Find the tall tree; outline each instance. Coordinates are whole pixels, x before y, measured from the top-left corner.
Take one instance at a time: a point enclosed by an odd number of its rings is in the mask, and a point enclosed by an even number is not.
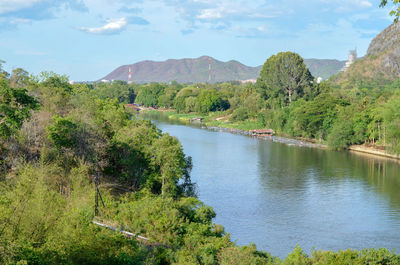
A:
[[[15,88],[11,88],[9,84],[9,80],[4,77],[0,76],[0,138],[6,139],[12,135],[16,131],[21,127],[24,120],[30,117],[31,111],[33,109],[37,109],[39,106],[38,102],[32,97],[28,95],[26,89]]]
[[[9,74],[4,70],[3,69],[3,64],[6,63],[5,61],[0,59],[0,78],[1,76],[7,78],[9,77]]]
[[[311,86],[312,86],[313,77],[303,61],[302,57],[295,53],[289,52],[282,52],[275,55],[271,56],[265,63],[257,80],[257,89],[262,96],[266,99],[271,98],[280,100],[281,105],[287,105],[297,98],[303,96],[305,90]]]
[[[21,68],[17,68],[13,70],[12,73],[10,80],[10,85],[13,87],[26,87],[27,83],[29,79],[29,73],[23,69]]]
[[[213,89],[205,89],[200,92],[197,98],[198,111],[202,113],[205,113],[217,111],[222,111],[227,109],[230,107],[229,102],[221,93]]]

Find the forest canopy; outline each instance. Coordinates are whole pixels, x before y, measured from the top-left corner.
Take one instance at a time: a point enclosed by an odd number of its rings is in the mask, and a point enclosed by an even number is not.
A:
[[[0,176],[0,263],[5,264],[340,264],[352,261],[358,264],[400,264],[400,256],[385,249],[330,251],[314,251],[308,255],[299,246],[283,260],[257,249],[255,245],[237,246],[221,226],[212,222],[217,213],[196,198],[196,185],[191,180],[192,159],[184,154],[182,146],[176,138],[164,133],[148,120],[138,118],[126,104],[134,103],[156,108],[173,108],[184,115],[188,113],[213,117],[227,117],[227,123],[250,124],[263,128],[274,128],[278,133],[327,141],[333,148],[340,149],[352,144],[366,142],[383,145],[393,152],[399,153],[399,93],[397,82],[374,88],[359,87],[350,91],[335,87],[326,82],[319,84],[315,82],[297,54],[284,53],[268,59],[267,68],[275,68],[276,74],[287,71],[285,79],[279,80],[264,71],[257,84],[224,83],[216,84],[128,84],[123,82],[84,84],[70,84],[67,77],[47,72],[34,77],[18,67],[11,75],[2,70],[0,77],[0,165],[2,169]],[[117,230],[125,230],[149,238],[150,242],[144,243],[138,239],[125,237]],[[94,206],[96,190],[101,193],[101,202],[96,216]],[[118,228],[114,231],[93,225],[93,220]],[[100,184],[96,186],[94,176],[98,176]],[[278,90],[270,84],[282,84]],[[293,76],[296,83],[286,83]]]

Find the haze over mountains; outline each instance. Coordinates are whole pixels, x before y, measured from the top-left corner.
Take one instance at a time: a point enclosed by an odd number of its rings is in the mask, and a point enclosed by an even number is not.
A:
[[[160,62],[150,61],[144,61],[129,65],[124,65],[117,68],[101,79],[104,80],[119,80],[128,81],[129,69],[131,67],[132,75],[132,81],[136,83],[165,82],[176,81],[180,83],[187,83],[208,82],[212,83],[241,80],[256,79],[261,71],[262,66],[253,67],[247,66],[237,61],[233,60],[226,62],[220,61],[208,56],[203,56],[198,58],[172,59]],[[314,77],[321,77],[326,79],[333,75],[338,73],[345,63],[345,61],[332,60],[326,59],[305,59],[305,63],[309,68]]]

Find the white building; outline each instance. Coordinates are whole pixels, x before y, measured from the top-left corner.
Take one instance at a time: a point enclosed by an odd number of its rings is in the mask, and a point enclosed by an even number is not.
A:
[[[239,80],[242,84],[247,83],[253,83],[253,84],[257,82],[257,79],[249,79],[245,80]]]
[[[349,53],[348,59],[346,63],[345,62],[345,66],[341,69],[341,73],[342,72],[348,71],[346,70],[356,61],[357,57],[357,50],[355,49],[356,50],[351,50]]]

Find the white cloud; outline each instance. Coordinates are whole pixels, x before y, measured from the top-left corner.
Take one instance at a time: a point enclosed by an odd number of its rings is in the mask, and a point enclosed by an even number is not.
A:
[[[225,0],[212,2],[206,0],[206,1],[193,0],[194,3],[198,2],[206,4],[210,7],[206,8],[201,8],[195,9],[197,12],[196,18],[200,20],[218,20],[225,19],[230,21],[235,20],[242,20],[265,19],[273,18],[279,15],[283,13],[276,8],[271,6],[259,5],[254,2],[248,3],[240,1],[227,1]],[[184,12],[190,12],[187,8],[183,9]]]
[[[368,0],[351,0],[353,1],[345,0],[321,0],[321,2],[322,2],[335,7],[335,11],[340,12],[344,12],[355,11],[360,8],[368,8],[373,7],[373,4]]]
[[[100,27],[81,27],[80,30],[93,34],[114,34],[120,32],[126,28],[128,24],[127,20],[125,17],[121,17],[123,18],[108,20],[107,22],[104,26]]]
[[[9,20],[9,22],[11,25],[16,24],[28,24],[32,23],[32,20],[28,19],[18,18],[13,18]]]
[[[197,18],[202,19],[217,19],[222,18],[222,15],[220,10],[218,9],[204,9],[206,10],[201,10],[201,12],[197,17]]]
[[[255,27],[259,24],[281,16],[285,14],[291,13],[290,8],[284,7],[280,4],[276,5],[266,4],[265,0],[255,0],[251,1],[241,0],[164,0],[168,6],[173,6],[182,21],[186,22],[186,29],[182,30],[183,34],[192,33],[198,29],[203,28],[211,29],[220,31],[222,30],[227,31],[233,28],[231,27],[246,24],[251,24],[251,27]]]
[[[22,9],[23,8],[27,8],[32,6],[36,4],[37,3],[44,1],[42,0],[0,0],[0,14],[8,12],[10,12]]]
[[[371,2],[367,1],[358,1],[360,6],[365,7],[372,7],[373,6]]]

